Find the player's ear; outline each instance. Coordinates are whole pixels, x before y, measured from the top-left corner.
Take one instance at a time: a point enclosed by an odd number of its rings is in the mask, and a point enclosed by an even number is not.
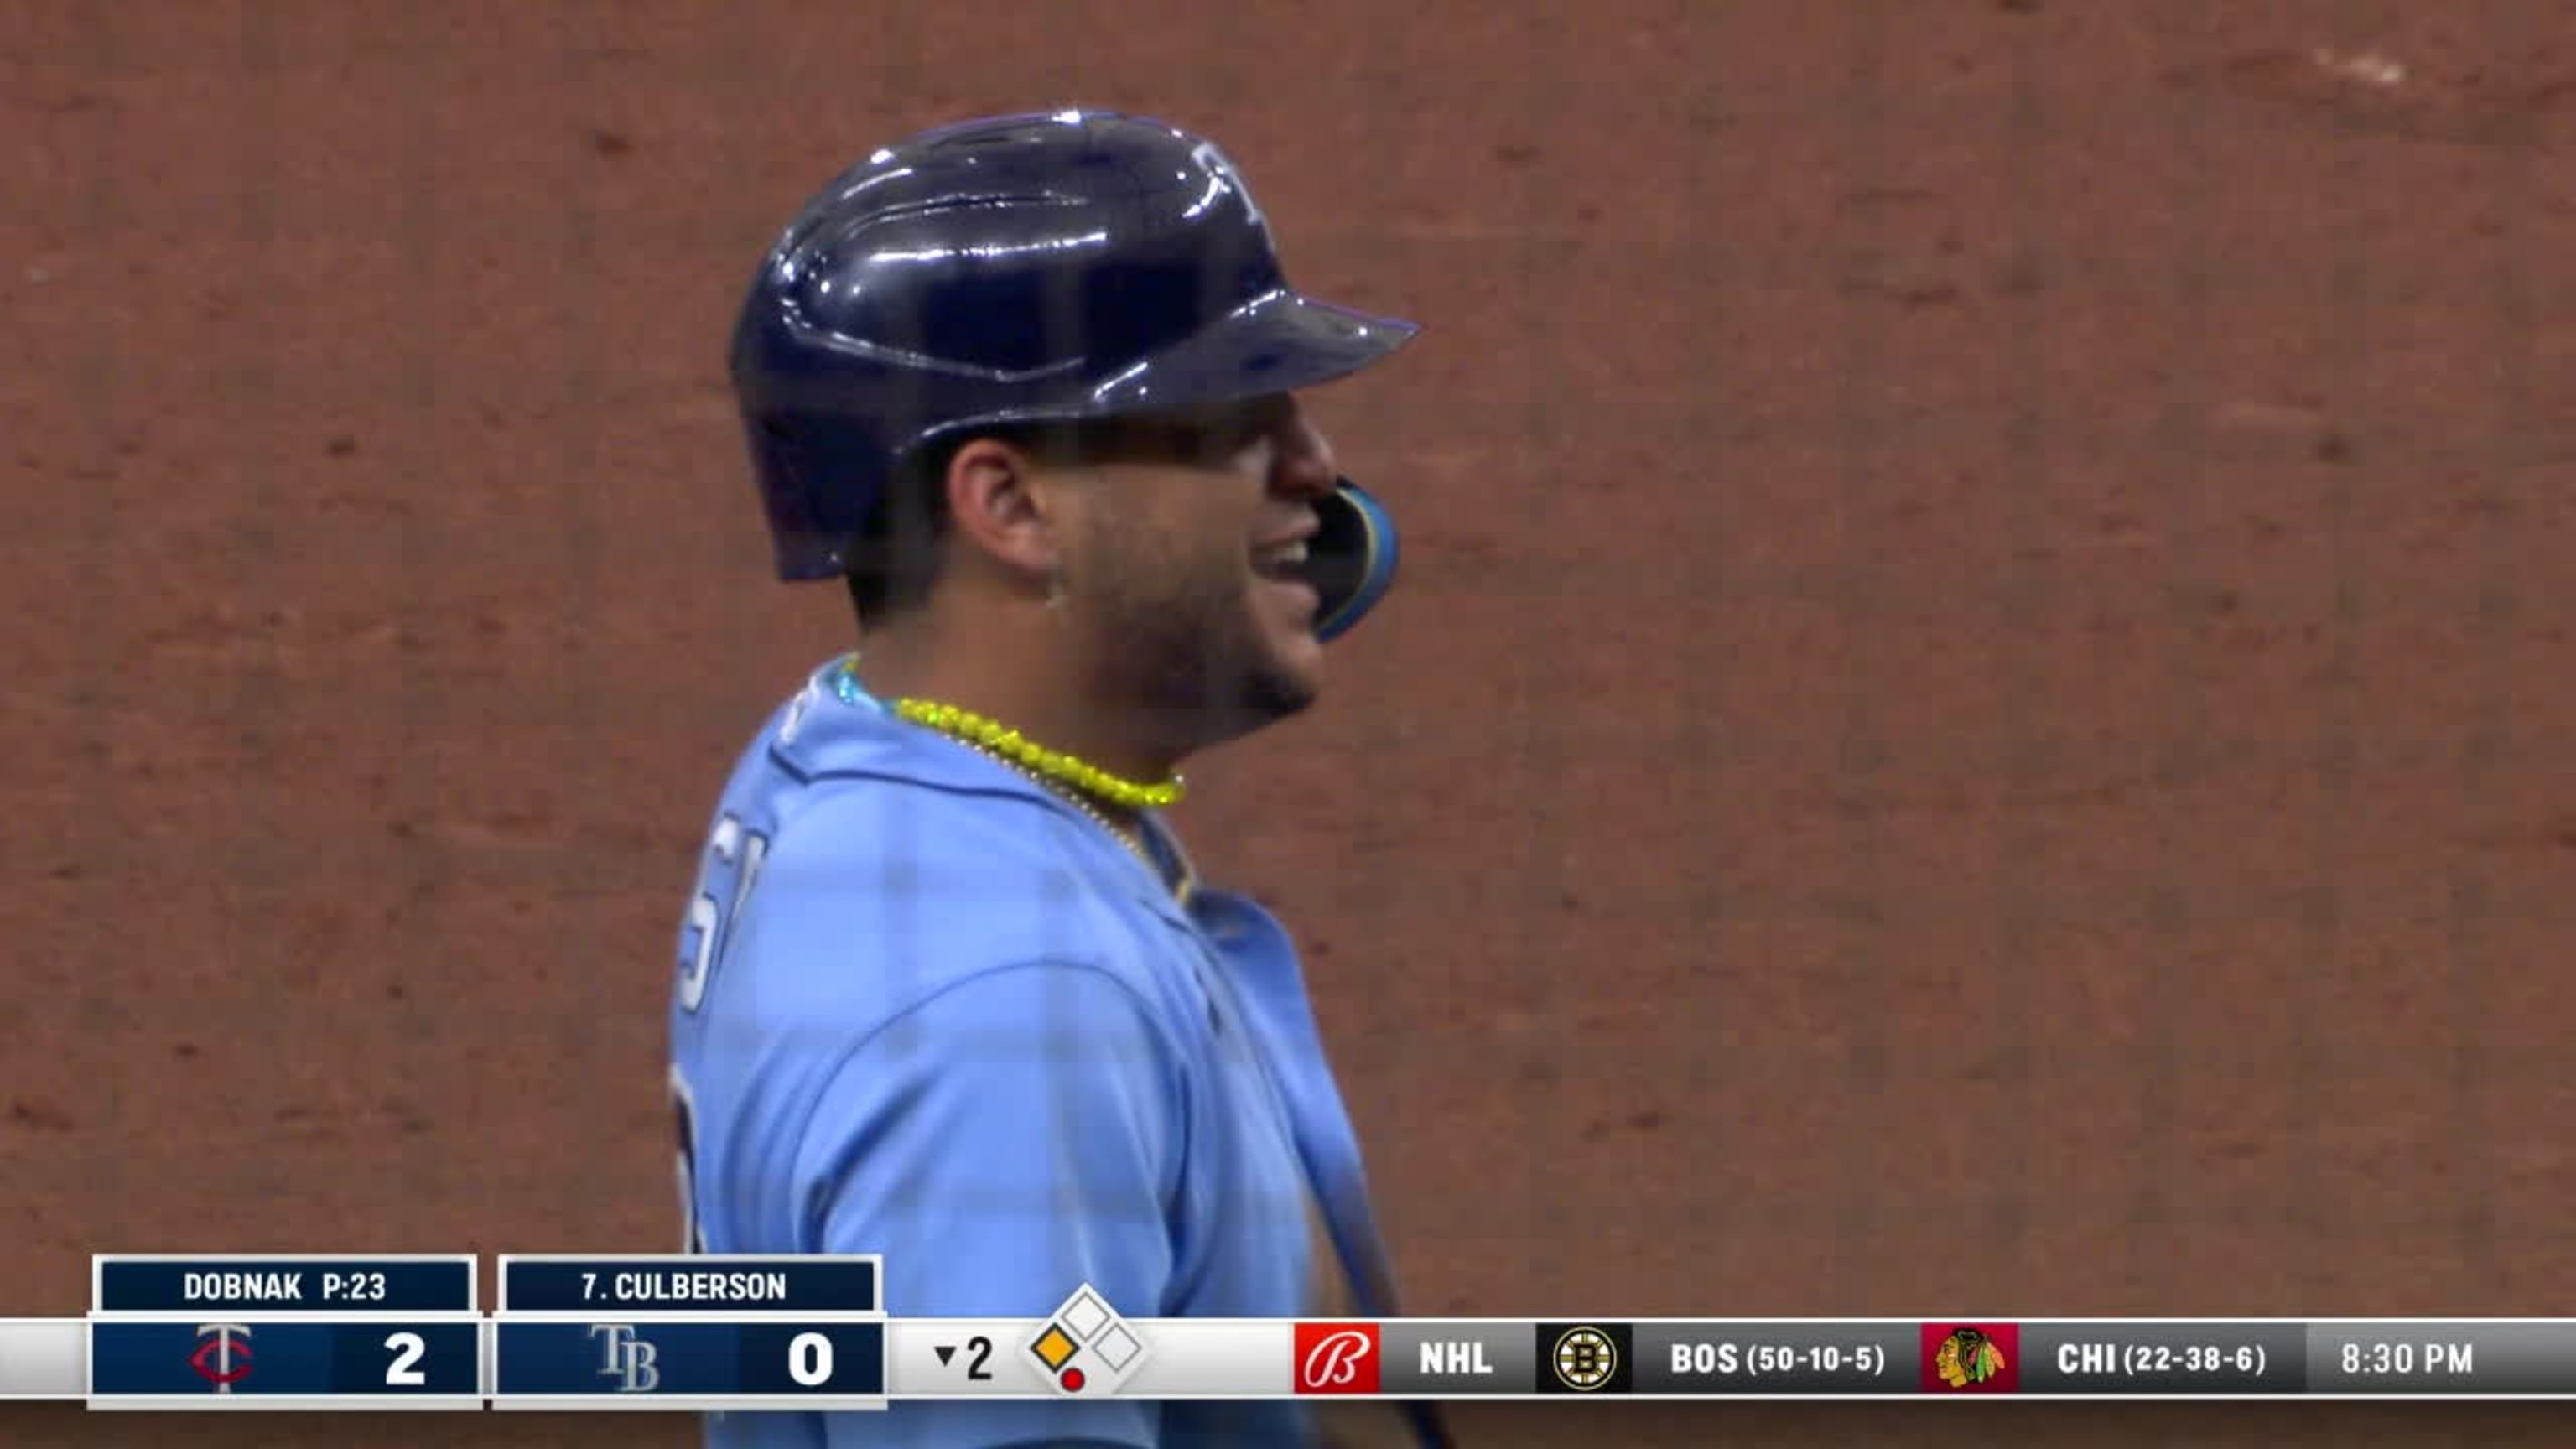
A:
[[[960,445],[950,457],[944,482],[949,519],[959,538],[1009,571],[1033,578],[1049,577],[1059,568],[1058,522],[1041,467],[1033,453],[1015,441],[999,437],[975,437]]]

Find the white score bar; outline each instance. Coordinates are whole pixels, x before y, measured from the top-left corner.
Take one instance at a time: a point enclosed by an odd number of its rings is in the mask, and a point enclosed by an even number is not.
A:
[[[82,1400],[86,1397],[88,1337],[86,1321],[79,1319],[0,1319],[0,1400]]]

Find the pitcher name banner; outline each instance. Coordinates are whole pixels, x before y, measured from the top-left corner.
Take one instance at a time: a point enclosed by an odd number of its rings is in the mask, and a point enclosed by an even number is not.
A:
[[[758,1314],[800,1315],[878,1312],[881,1307],[881,1257],[874,1255],[761,1257],[757,1256],[683,1255],[614,1258],[505,1254],[500,1260],[499,1311],[506,1315],[532,1312],[588,1314],[670,1313],[730,1317]]]
[[[187,1313],[273,1316],[280,1314],[474,1313],[479,1309],[476,1257],[467,1254],[426,1256],[252,1255],[248,1256],[100,1255],[93,1258],[93,1313]]]

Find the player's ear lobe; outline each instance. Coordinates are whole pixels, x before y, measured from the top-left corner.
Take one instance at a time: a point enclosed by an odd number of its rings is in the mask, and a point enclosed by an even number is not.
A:
[[[1056,567],[1055,520],[1042,474],[1028,454],[1000,440],[979,438],[962,445],[951,459],[945,481],[947,509],[953,527],[960,536],[1006,565],[1038,575]]]

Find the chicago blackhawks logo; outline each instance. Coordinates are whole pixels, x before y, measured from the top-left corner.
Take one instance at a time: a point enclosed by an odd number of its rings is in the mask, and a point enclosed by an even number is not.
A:
[[[2002,1372],[2006,1365],[2003,1353],[1993,1340],[1976,1328],[1963,1326],[1956,1329],[1943,1341],[1936,1355],[1934,1368],[1939,1377],[1954,1389],[1991,1380]]]

